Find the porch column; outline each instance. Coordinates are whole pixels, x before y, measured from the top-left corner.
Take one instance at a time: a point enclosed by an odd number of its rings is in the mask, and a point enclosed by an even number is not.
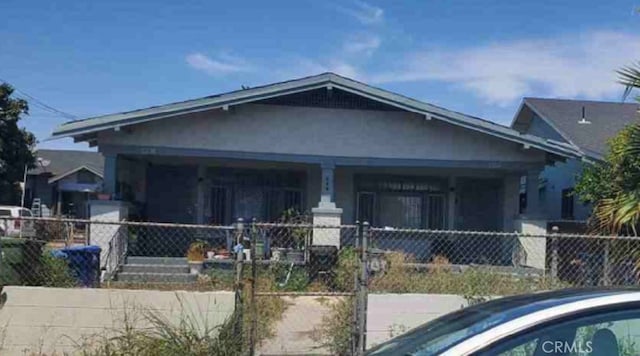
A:
[[[105,194],[109,194],[112,199],[115,198],[117,181],[117,154],[104,154],[104,163],[103,186],[103,191]]]
[[[197,171],[197,184],[196,195],[197,193],[196,202],[196,224],[204,224],[205,198],[205,187],[206,169],[206,165],[200,164]]]
[[[323,164],[321,167],[322,177],[321,196],[319,204],[319,207],[328,208],[336,208],[334,200],[335,195],[334,188],[334,172],[335,166],[331,164]]]
[[[320,200],[317,207],[312,209],[313,219],[314,226],[337,226],[341,224],[342,209],[336,207],[334,200],[335,193],[334,190],[334,175],[335,165],[332,163],[323,163],[321,166],[321,191]],[[323,228],[314,227],[312,241],[312,245],[332,245],[340,248],[340,228]]]
[[[456,176],[450,176],[448,180],[448,185],[447,208],[447,228],[451,230],[455,229],[456,200]]]

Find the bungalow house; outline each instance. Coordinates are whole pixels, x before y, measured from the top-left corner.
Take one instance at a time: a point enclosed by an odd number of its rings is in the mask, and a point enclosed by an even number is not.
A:
[[[288,208],[311,212],[317,224],[352,224],[358,219],[380,227],[512,231],[518,227],[520,176],[537,177],[547,164],[579,158],[583,155],[572,143],[543,138],[478,118],[432,105],[331,73],[317,75],[180,102],[69,122],[56,127],[53,138],[73,137],[76,142],[87,142],[104,156],[104,190],[116,201],[126,201],[130,211],[147,221],[229,225],[238,217],[274,221]],[[540,212],[534,198],[530,200],[526,214],[533,216]]]
[[[33,168],[27,172],[25,195],[25,203],[37,216],[63,215],[78,218],[87,218],[87,202],[95,198],[96,194],[102,189],[102,182],[104,163],[101,153],[86,151],[64,150],[41,149],[36,152],[36,162]]]
[[[539,202],[545,220],[568,220],[585,221],[589,216],[592,208],[587,204],[582,204],[572,192],[585,164],[603,160],[607,150],[607,141],[628,125],[638,123],[638,104],[634,103],[609,102],[531,98],[525,98],[522,103],[513,120],[511,127],[520,133],[534,135],[573,146],[583,154],[580,158],[558,161],[546,167],[532,185],[527,198],[529,198],[532,193]]]

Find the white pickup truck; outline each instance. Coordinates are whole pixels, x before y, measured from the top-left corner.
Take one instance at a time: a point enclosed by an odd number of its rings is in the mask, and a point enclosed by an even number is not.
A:
[[[19,217],[32,217],[32,212],[28,209],[16,206],[0,206],[0,236],[11,237],[16,237],[31,238],[35,237],[35,233],[34,222],[31,220],[24,220]]]

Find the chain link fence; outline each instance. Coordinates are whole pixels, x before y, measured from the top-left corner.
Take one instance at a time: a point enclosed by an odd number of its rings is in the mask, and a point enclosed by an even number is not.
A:
[[[640,239],[633,237],[554,234],[528,235],[514,233],[377,228],[362,224],[334,226],[240,221],[231,226],[217,226],[136,222],[107,222],[63,219],[23,218],[19,220],[6,219],[1,223],[14,225],[19,221],[20,233],[16,238],[3,238],[0,247],[0,278],[2,285],[29,285],[55,287],[84,287],[207,291],[231,290],[236,295],[235,335],[242,335],[243,350],[250,354],[360,354],[368,344],[368,317],[380,311],[368,308],[370,296],[412,293],[428,298],[435,294],[457,295],[473,301],[499,296],[568,287],[613,286],[638,285],[640,276]]]

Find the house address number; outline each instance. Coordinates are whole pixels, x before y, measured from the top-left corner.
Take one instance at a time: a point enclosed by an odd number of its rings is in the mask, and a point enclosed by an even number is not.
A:
[[[141,154],[152,155],[157,153],[157,150],[154,148],[141,148],[140,151]]]

